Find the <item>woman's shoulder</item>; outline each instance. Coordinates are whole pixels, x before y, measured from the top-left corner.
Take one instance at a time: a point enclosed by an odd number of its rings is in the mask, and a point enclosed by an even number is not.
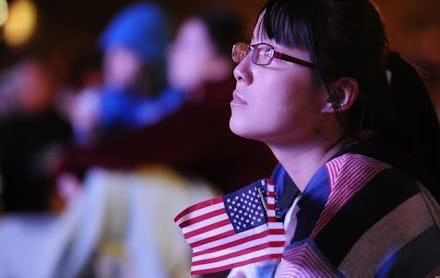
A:
[[[440,260],[430,260],[430,266],[421,263],[437,252],[424,243],[428,241],[438,242],[440,236],[422,197],[415,178],[384,160],[364,152],[351,151],[347,149],[327,162],[324,166],[328,173],[328,195],[308,237],[303,241],[292,244],[286,252],[292,256],[304,256],[304,252],[311,252],[326,259],[319,262],[337,273],[342,273],[350,277],[357,277],[367,273],[374,275],[380,273],[403,273],[404,265],[410,261],[415,265],[420,266],[420,273],[434,268]]]

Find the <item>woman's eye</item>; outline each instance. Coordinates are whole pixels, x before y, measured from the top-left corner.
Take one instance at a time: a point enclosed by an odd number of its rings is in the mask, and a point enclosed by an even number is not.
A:
[[[259,56],[270,57],[271,55],[271,50],[269,49],[263,48],[265,49],[260,49],[258,52]]]
[[[265,56],[270,57],[271,55],[271,49],[264,49],[263,54]]]

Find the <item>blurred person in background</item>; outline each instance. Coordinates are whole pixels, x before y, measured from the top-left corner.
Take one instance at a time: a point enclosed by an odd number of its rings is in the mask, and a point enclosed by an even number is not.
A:
[[[208,97],[204,95],[210,93],[204,88],[214,85],[230,89],[231,69],[231,63],[224,58],[230,54],[230,46],[227,44],[230,38],[242,32],[239,26],[238,18],[234,18],[234,14],[226,14],[221,11],[215,10],[205,10],[199,14],[188,18],[181,23],[173,43],[169,46],[168,53],[168,60],[167,75],[169,86],[183,92],[188,100],[195,102],[202,101]]]
[[[140,2],[131,5],[121,11],[108,25],[101,37],[99,43],[103,53],[103,97],[101,107],[99,128],[103,129],[103,134],[120,135],[123,131],[155,123],[175,110],[179,105],[181,101],[180,95],[171,90],[166,90],[165,59],[165,51],[170,39],[170,29],[167,17],[157,4]]]
[[[50,208],[50,195],[53,190],[53,179],[64,148],[71,143],[72,137],[71,125],[57,110],[55,104],[57,89],[50,66],[44,62],[42,57],[26,56],[13,66],[9,75],[9,93],[11,105],[9,113],[0,122],[0,131],[2,135],[0,139],[0,167],[3,183],[4,211],[34,211],[46,210]]]
[[[99,48],[102,52],[102,83],[99,87],[85,88],[72,103],[69,114],[75,127],[77,142],[81,144],[85,144],[99,138],[104,138],[110,136],[119,136],[125,132],[156,123],[179,107],[182,101],[181,95],[170,89],[166,89],[165,62],[166,47],[169,42],[171,31],[166,15],[160,6],[152,2],[136,2],[125,7],[112,18],[99,38]]]
[[[102,77],[102,54],[99,49],[93,48],[83,50],[74,61],[71,66],[68,79],[65,83],[65,87],[59,95],[58,104],[59,108],[69,120],[72,125],[74,134],[74,143],[78,145],[86,144],[94,140],[98,135],[99,106],[101,93]]]
[[[246,140],[235,135],[228,129],[231,94],[235,86],[232,74],[233,63],[230,58],[231,44],[244,35],[239,18],[232,11],[211,9],[190,16],[179,25],[175,39],[168,49],[167,69],[168,89],[178,91],[184,101],[178,109],[153,125],[146,126],[114,137],[99,140],[85,146],[73,148],[66,153],[63,170],[80,174],[84,190],[93,193],[88,197],[96,199],[90,202],[87,211],[101,214],[93,217],[85,215],[89,224],[82,225],[96,228],[96,254],[93,258],[99,273],[118,273],[124,277],[189,277],[188,266],[191,254],[171,220],[175,213],[195,200],[201,200],[212,196],[219,191],[228,192],[241,184],[252,180],[260,173],[270,173],[275,165],[273,154],[263,144]]]
[[[180,92],[184,97],[185,101],[177,110],[153,125],[136,130],[118,138],[99,141],[84,147],[71,150],[66,156],[65,164],[66,170],[81,173],[92,167],[98,166],[118,170],[132,170],[150,164],[164,164],[175,168],[186,174],[202,177],[216,186],[222,191],[227,192],[239,185],[250,181],[259,173],[270,173],[274,164],[273,154],[262,144],[255,141],[250,142],[235,135],[228,128],[228,118],[230,114],[229,102],[235,85],[232,75],[233,64],[230,60],[230,46],[233,41],[243,37],[242,25],[234,13],[221,10],[206,10],[185,20],[178,29],[176,37],[168,52],[168,71],[169,88]]]
[[[25,56],[8,70],[8,85],[11,106],[8,114],[3,117],[0,122],[0,173],[2,181],[1,200],[3,212],[0,216],[0,277],[51,277],[59,259],[59,252],[63,248],[65,241],[60,239],[61,235],[56,227],[58,219],[57,214],[63,210],[63,205],[58,197],[55,180],[63,149],[72,142],[72,130],[68,121],[60,115],[55,106],[57,88],[50,65],[46,64],[44,58],[33,55]]]

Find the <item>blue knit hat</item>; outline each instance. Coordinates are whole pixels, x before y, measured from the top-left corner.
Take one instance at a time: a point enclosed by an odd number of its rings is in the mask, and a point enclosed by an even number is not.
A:
[[[156,63],[163,63],[165,55],[165,50],[169,41],[169,30],[167,24],[167,20],[161,9],[156,5],[152,3],[135,3],[124,9],[115,16],[110,22],[100,38],[99,45],[104,52],[112,45],[116,44],[130,48],[138,52],[145,61]]]

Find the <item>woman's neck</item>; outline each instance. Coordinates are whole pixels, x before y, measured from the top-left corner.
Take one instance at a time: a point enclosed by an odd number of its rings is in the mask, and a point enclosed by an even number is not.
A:
[[[350,140],[346,138],[342,138],[330,141],[324,140],[316,142],[307,143],[299,145],[289,146],[269,146],[274,154],[293,180],[300,191],[303,192],[312,177],[318,169],[347,144]]]

